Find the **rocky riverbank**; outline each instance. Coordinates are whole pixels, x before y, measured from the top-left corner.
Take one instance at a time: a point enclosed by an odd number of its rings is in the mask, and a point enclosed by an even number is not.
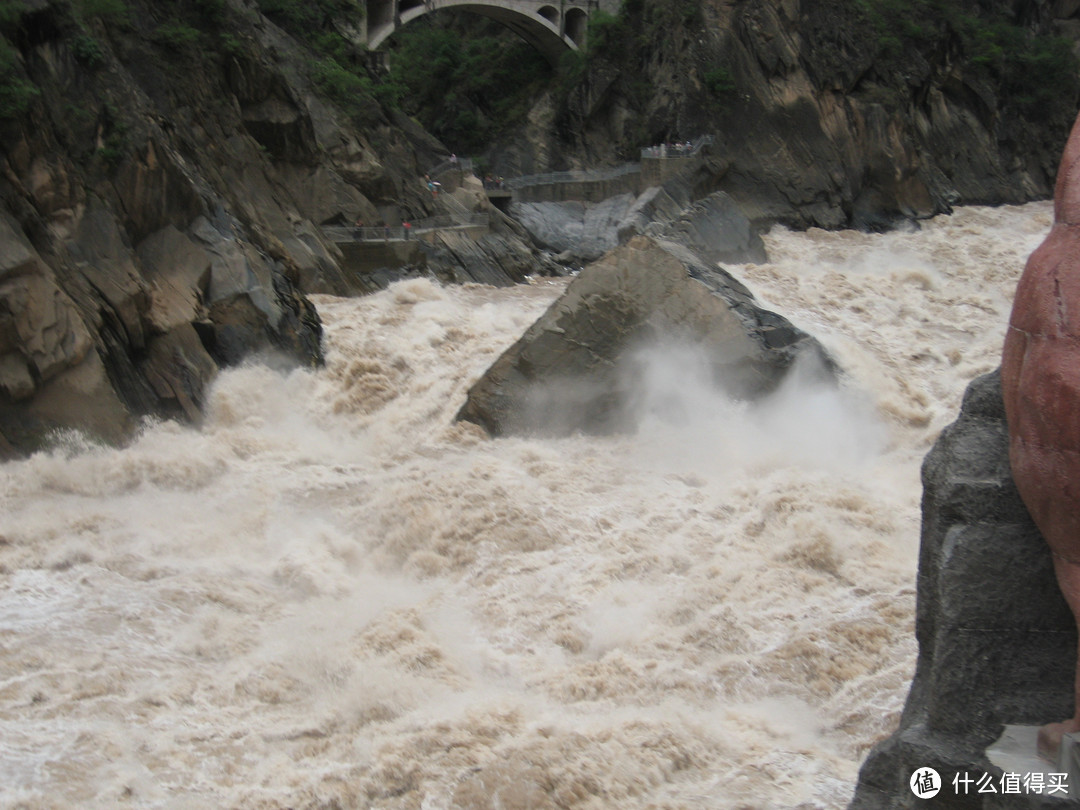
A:
[[[987,758],[986,748],[1001,735],[1006,724],[1039,725],[1071,715],[1076,642],[1076,627],[1054,578],[1050,552],[1017,493],[1009,467],[1008,440],[999,372],[975,380],[968,388],[958,420],[944,431],[923,463],[923,521],[919,564],[916,630],[920,651],[915,675],[898,730],[874,748],[863,765],[851,810],[895,810],[911,806],[910,776],[919,768],[935,768],[945,785],[934,806],[962,808],[1057,808],[1071,805],[1067,799],[1041,794],[958,796],[951,783],[956,773],[991,774],[993,784],[1000,787],[1003,771]]]

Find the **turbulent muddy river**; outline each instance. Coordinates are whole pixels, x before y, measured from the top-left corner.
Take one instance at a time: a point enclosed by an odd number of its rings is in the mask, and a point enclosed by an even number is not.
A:
[[[477,427],[452,421],[471,384],[565,288],[563,279],[504,289],[407,281],[366,299],[315,298],[326,326],[326,368],[285,373],[255,364],[221,374],[202,429],[152,422],[127,449],[104,449],[74,435],[58,437],[53,451],[0,466],[0,806],[7,808],[407,808],[414,810],[841,808],[850,799],[861,758],[896,725],[916,660],[913,626],[922,456],[956,413],[967,381],[996,367],[1016,278],[1052,220],[1048,202],[1018,207],[960,209],[911,233],[876,234],[774,231],[766,237],[771,264],[728,267],[765,302],[820,339],[846,372],[839,391],[794,380],[751,409],[711,391],[685,352],[657,347],[641,399],[665,404],[645,411],[633,436],[488,440]]]

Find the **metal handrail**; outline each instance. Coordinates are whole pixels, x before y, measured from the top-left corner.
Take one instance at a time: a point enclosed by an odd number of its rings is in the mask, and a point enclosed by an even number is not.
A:
[[[469,158],[457,158],[456,161],[449,158],[428,171],[427,175],[433,178],[453,169],[457,169],[467,173],[473,173],[473,159]]]
[[[410,223],[412,227],[407,229],[404,225],[394,226],[322,226],[322,233],[334,242],[359,242],[404,241],[414,238],[421,233],[489,225],[490,217],[485,213],[476,213],[468,215],[467,222],[461,223],[450,217],[435,217]]]
[[[511,190],[515,190],[529,186],[576,182],[588,182],[608,180],[634,173],[641,171],[640,163],[630,163],[613,169],[585,171],[570,171],[523,176],[504,181],[504,187]]]

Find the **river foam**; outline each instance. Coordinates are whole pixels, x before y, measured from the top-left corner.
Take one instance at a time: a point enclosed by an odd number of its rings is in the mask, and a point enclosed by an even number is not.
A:
[[[846,805],[864,752],[895,727],[914,666],[913,616],[921,457],[954,415],[966,382],[996,366],[1015,279],[1052,220],[1049,203],[1009,208],[963,208],[912,233],[875,234],[773,231],[766,239],[772,263],[729,268],[770,305],[819,338],[847,371],[839,390],[797,378],[756,409],[727,401],[711,388],[694,353],[675,344],[646,350],[637,432],[627,436],[489,440],[476,426],[452,422],[470,384],[555,298],[566,282],[548,279],[506,290],[409,280],[362,300],[316,298],[326,324],[327,367],[285,373],[254,364],[222,373],[200,430],[154,421],[124,450],[61,435],[52,451],[0,466],[0,805],[12,808],[516,808],[839,808]]]

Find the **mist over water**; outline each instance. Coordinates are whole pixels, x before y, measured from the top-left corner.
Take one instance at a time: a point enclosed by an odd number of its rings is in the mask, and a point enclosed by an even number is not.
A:
[[[735,400],[726,394],[702,348],[681,343],[658,342],[633,353],[629,363],[633,366],[632,394],[627,408],[631,413],[630,423],[637,428],[636,453],[655,465],[673,464],[678,467],[693,463],[708,466],[711,479],[793,466],[821,470],[849,471],[874,459],[883,447],[883,428],[867,397],[841,379],[839,386],[816,356],[806,355],[799,359],[776,390],[754,402]]]
[[[149,422],[133,445],[117,451],[67,436],[53,451],[0,466],[0,802],[3,808],[561,808],[840,808],[849,800],[861,757],[897,723],[914,665],[914,589],[919,519],[918,465],[938,432],[954,418],[967,381],[996,367],[1016,278],[1051,223],[1051,206],[1043,203],[1011,208],[965,208],[911,233],[770,233],[770,264],[730,267],[762,300],[820,339],[846,372],[836,387],[805,368],[756,408],[724,398],[695,350],[677,343],[642,348],[632,433],[607,437],[488,439],[476,426],[452,422],[469,386],[564,288],[561,280],[502,290],[473,286],[446,289],[418,279],[361,300],[317,298],[327,332],[327,368],[284,373],[253,365],[221,374],[202,430]]]

